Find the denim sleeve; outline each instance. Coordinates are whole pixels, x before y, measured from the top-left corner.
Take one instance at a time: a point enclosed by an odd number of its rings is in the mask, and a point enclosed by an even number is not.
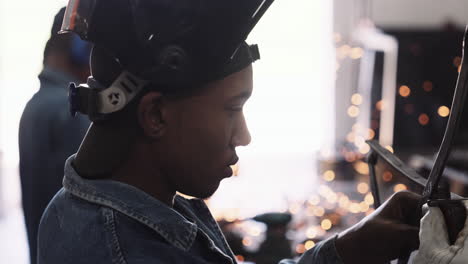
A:
[[[343,264],[343,263],[338,254],[336,250],[335,245],[336,236],[319,243],[313,248],[305,252],[298,261],[290,260],[291,259],[286,260],[282,260],[279,264]]]

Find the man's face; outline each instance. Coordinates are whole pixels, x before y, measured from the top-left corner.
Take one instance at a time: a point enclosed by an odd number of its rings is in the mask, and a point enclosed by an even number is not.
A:
[[[250,135],[243,114],[243,106],[252,93],[252,67],[250,66],[241,71],[233,74],[222,80],[210,83],[199,95],[171,102],[168,107],[169,117],[164,137],[166,153],[165,153],[163,173],[169,186],[182,193],[201,198],[208,198],[216,191],[221,180],[232,175],[231,165],[235,164],[238,160],[235,147],[248,145],[250,141]]]

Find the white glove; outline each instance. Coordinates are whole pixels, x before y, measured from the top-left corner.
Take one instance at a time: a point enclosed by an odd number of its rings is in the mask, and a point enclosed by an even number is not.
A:
[[[459,234],[453,246],[449,244],[447,229],[443,215],[441,211],[438,207],[429,207],[429,210],[421,220],[421,226],[419,235],[420,241],[420,248],[413,260],[413,264],[468,264],[468,218],[465,222],[465,226]],[[468,201],[464,202],[466,208],[468,208]]]

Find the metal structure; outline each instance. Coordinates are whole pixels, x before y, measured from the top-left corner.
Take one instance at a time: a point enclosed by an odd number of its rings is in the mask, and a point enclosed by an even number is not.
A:
[[[360,63],[358,83],[358,91],[363,97],[362,112],[357,121],[364,127],[370,127],[372,88],[375,64],[375,57],[377,52],[383,52],[384,56],[383,66],[382,91],[382,101],[383,106],[380,115],[380,132],[379,141],[382,145],[387,146],[393,145],[393,134],[395,106],[395,99],[397,74],[398,54],[398,41],[393,37],[384,33],[369,23],[363,23],[353,34],[354,40],[362,46],[365,51]]]

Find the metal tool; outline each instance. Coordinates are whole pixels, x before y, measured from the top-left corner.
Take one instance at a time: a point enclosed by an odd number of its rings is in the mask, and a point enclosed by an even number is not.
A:
[[[465,31],[463,45],[463,51],[461,69],[458,78],[452,105],[451,112],[444,136],[433,167],[427,180],[423,177],[407,166],[392,153],[379,145],[376,141],[367,141],[372,150],[368,158],[371,180],[371,187],[374,197],[380,197],[377,182],[375,171],[375,166],[379,158],[383,159],[385,162],[398,172],[417,185],[424,187],[422,192],[421,207],[426,203],[430,206],[436,206],[440,208],[443,213],[447,226],[450,243],[453,244],[459,232],[464,226],[466,215],[466,209],[461,201],[466,199],[454,194],[450,194],[448,183],[441,184],[442,175],[445,167],[456,132],[460,122],[463,109],[463,105],[467,98],[468,90],[468,59],[465,59],[465,55],[468,54],[468,25]],[[407,263],[409,258],[409,254],[400,259],[398,263]],[[413,218],[415,222],[419,220],[421,216],[419,211]],[[376,203],[377,207],[381,203]],[[380,202],[378,198],[376,201]]]

